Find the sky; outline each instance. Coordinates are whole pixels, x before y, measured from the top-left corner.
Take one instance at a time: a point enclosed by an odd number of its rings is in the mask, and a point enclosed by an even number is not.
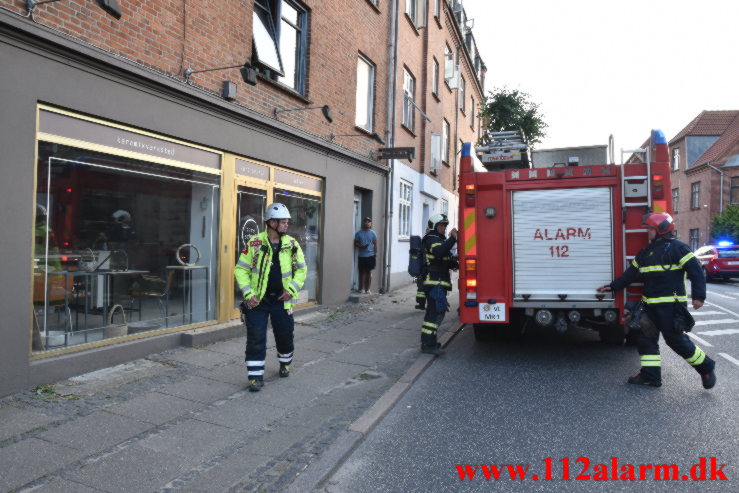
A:
[[[548,126],[547,135],[536,147],[540,149],[607,144],[610,134],[614,136],[615,161],[621,163],[621,150],[638,148],[649,136],[651,128],[662,129],[669,141],[703,110],[739,110],[739,0],[507,0],[463,0],[468,19],[474,19],[473,35],[487,69],[485,91],[505,87],[528,93],[532,101],[540,104],[540,112]]]

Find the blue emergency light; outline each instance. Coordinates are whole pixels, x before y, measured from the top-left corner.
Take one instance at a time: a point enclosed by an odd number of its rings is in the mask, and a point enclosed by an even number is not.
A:
[[[724,240],[720,240],[722,241],[718,241],[717,244],[719,246],[729,246],[733,245],[733,243],[732,241]]]
[[[652,142],[653,145],[666,144],[667,144],[667,140],[662,130],[657,129],[653,129],[652,132],[651,138]]]
[[[467,143],[463,143],[461,153],[461,157],[470,157],[471,155],[472,143],[468,142]]]

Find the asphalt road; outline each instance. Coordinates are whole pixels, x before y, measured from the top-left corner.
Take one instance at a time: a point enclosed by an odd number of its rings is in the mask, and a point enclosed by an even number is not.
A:
[[[709,285],[708,303],[697,312],[693,338],[717,363],[718,384],[712,391],[703,390],[698,373],[663,344],[663,386],[657,389],[627,385],[625,379],[639,370],[636,348],[601,345],[596,334],[587,331],[568,333],[563,336],[540,330],[529,331],[519,340],[486,344],[475,343],[471,328],[465,328],[450,344],[447,355],[436,360],[377,427],[332,476],[321,491],[340,492],[539,491],[543,492],[600,491],[739,491],[739,292],[739,284],[719,283]],[[707,481],[684,481],[702,456],[706,458]],[[716,466],[728,479],[711,481],[711,461],[715,456]],[[645,480],[641,480],[641,465],[670,465],[659,473],[662,480],[655,480],[656,469],[643,468]],[[634,480],[629,480],[629,464],[634,465]],[[464,465],[470,465],[475,475],[471,480]],[[589,479],[576,480],[579,474],[589,475]],[[569,480],[563,480],[567,464]],[[701,466],[692,471],[700,477]],[[457,465],[462,465],[463,481]]]

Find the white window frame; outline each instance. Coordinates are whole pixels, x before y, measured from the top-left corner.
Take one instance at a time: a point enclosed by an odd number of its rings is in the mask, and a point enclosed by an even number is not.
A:
[[[700,241],[700,231],[699,227],[694,229],[690,229],[689,232],[689,242],[691,251],[693,251],[698,248]]]
[[[680,152],[680,147],[676,147],[672,149],[671,156],[671,160],[672,170],[674,171],[679,170]]]
[[[445,199],[441,199],[440,201],[440,205],[441,213],[444,214],[448,217],[449,215],[449,202]]]
[[[445,65],[445,70],[444,75],[445,81],[453,77],[455,72],[454,62],[454,58],[453,53],[449,45],[445,43],[445,47],[444,58],[445,62],[444,67]]]
[[[449,164],[450,130],[450,126],[449,122],[445,119],[443,119],[442,138],[442,161]]]
[[[434,56],[432,59],[432,94],[438,97],[439,89],[439,63]]]
[[[459,99],[460,109],[461,112],[464,113],[466,112],[466,81],[463,75],[460,75]]]
[[[474,97],[471,96],[470,99],[471,103],[470,108],[470,126],[472,130],[474,130],[475,120],[475,111],[476,113],[475,102]]]
[[[432,172],[436,172],[442,168],[442,135],[437,133],[432,133],[431,136],[430,169]]]
[[[406,239],[410,238],[412,231],[411,227],[412,221],[412,204],[413,184],[401,179],[399,182],[399,197],[398,201],[399,209],[399,237],[402,239]]]
[[[441,0],[433,0],[434,4],[434,16],[437,20],[440,19],[441,9]]]
[[[679,208],[679,187],[672,189],[673,212],[674,214],[678,214]]]
[[[426,0],[406,0],[406,13],[411,20],[414,26],[418,28],[425,26]]]
[[[415,78],[408,69],[404,68],[403,75],[403,105],[402,124],[411,131],[413,131],[415,118],[414,112]]]
[[[356,89],[355,126],[371,132],[373,128],[374,100],[375,70],[375,65],[360,54],[357,61],[357,82]],[[362,81],[362,69],[367,66],[366,78]],[[362,112],[362,105],[366,105],[366,110]]]
[[[700,209],[700,186],[701,182],[692,182],[691,185],[691,209],[696,210]]]

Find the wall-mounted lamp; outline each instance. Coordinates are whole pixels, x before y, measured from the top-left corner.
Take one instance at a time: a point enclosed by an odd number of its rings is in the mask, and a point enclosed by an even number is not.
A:
[[[222,92],[222,97],[227,100],[231,101],[235,99],[237,94],[237,87],[235,83],[225,80],[227,81],[223,81]]]
[[[188,83],[190,78],[193,74],[206,72],[223,70],[236,68],[240,68],[240,72],[242,76],[243,81],[248,84],[253,86],[256,85],[257,81],[256,69],[247,63],[247,64],[222,67],[194,71],[188,68],[184,71],[185,82]]]
[[[380,135],[379,136],[376,132],[371,134],[360,133],[354,134],[338,134],[330,133],[330,141],[333,142],[336,137],[371,137],[380,144],[384,145],[385,142]]]
[[[117,1],[118,0],[96,0],[98,6],[111,16],[118,20],[121,18],[122,14],[121,8]],[[38,2],[34,0],[26,0],[26,8],[28,12],[28,16],[32,18],[35,9],[40,5],[57,2],[61,0],[46,0]]]
[[[310,107],[300,108],[285,109],[275,108],[273,112],[275,119],[279,113],[293,111],[299,111],[315,109],[321,109],[321,112],[328,122],[332,122],[333,120],[330,110],[330,108],[328,105]]]

